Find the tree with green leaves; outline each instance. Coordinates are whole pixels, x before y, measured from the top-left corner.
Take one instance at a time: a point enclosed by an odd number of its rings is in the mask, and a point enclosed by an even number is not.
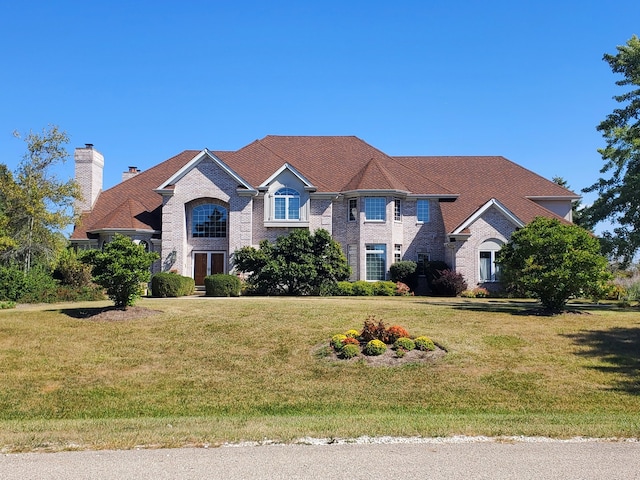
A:
[[[609,220],[614,224],[613,232],[604,232],[603,237],[603,249],[612,258],[626,266],[632,261],[640,246],[640,80],[640,39],[634,35],[625,44],[617,47],[617,55],[605,54],[603,59],[608,63],[613,72],[624,76],[615,84],[626,89],[624,93],[613,97],[620,105],[599,124],[597,130],[601,131],[606,142],[606,147],[598,150],[606,164],[599,173],[611,175],[607,178],[601,177],[597,182],[582,191],[587,192],[597,192],[599,196],[583,213],[583,224],[588,228],[592,228],[601,221]]]
[[[6,165],[0,164],[0,257],[4,253],[16,246],[15,240],[11,236],[8,227],[9,223],[9,219],[7,215],[9,192],[14,188],[15,183],[11,174]]]
[[[108,296],[114,303],[116,307],[124,309],[135,304],[136,300],[141,296],[141,284],[150,281],[150,268],[154,261],[160,258],[156,252],[147,252],[144,245],[136,244],[127,236],[116,234],[112,241],[104,245],[103,250],[91,250],[86,252],[82,259],[93,266],[92,274],[94,281],[105,289]]]
[[[594,236],[579,226],[562,223],[558,220],[544,217],[538,217],[530,223],[513,233],[509,242],[501,248],[496,259],[501,268],[501,280],[509,290],[537,298],[548,312],[555,313],[562,311],[570,298],[579,295],[598,296],[611,276],[607,268],[607,259],[600,254],[600,244]]]
[[[24,137],[28,149],[13,176],[4,167],[0,172],[0,178],[2,182],[2,196],[3,210],[0,214],[3,219],[5,234],[12,238],[12,244],[1,253],[6,263],[17,262],[26,273],[37,263],[49,268],[56,260],[58,255],[66,246],[65,229],[74,222],[73,204],[80,196],[80,191],[74,179],[65,181],[58,179],[53,171],[56,166],[66,161],[68,155],[64,145],[69,141],[67,134],[53,125],[39,134],[31,132]],[[22,138],[16,132],[15,137]]]
[[[327,230],[319,229],[313,234],[306,229],[295,229],[289,235],[278,237],[274,243],[264,239],[257,248],[247,246],[236,251],[234,255],[234,265],[237,270],[248,274],[247,281],[251,291],[261,294],[279,295],[277,294],[298,295],[320,294],[328,291],[340,281],[348,279],[351,270],[339,244],[333,240]]]

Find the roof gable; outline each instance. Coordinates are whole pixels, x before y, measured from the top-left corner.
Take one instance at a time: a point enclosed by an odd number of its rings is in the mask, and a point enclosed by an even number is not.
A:
[[[298,179],[304,186],[305,190],[310,191],[314,191],[318,189],[303,175],[299,171],[289,164],[285,163],[274,173],[258,187],[258,190],[266,190],[283,172],[288,171]]]
[[[514,226],[519,228],[525,225],[521,220],[510,211],[504,205],[494,198],[492,198],[478,209],[474,213],[450,233],[455,234],[461,234],[488,210],[492,207],[494,207],[506,217]]]
[[[189,172],[193,169],[197,167],[198,164],[205,160],[211,160],[220,168],[231,177],[238,182],[240,188],[251,191],[255,191],[252,186],[227,165],[212,152],[205,148],[190,161],[181,168],[162,183],[161,185],[154,189],[158,193],[166,193],[171,191],[170,186],[174,185]]]

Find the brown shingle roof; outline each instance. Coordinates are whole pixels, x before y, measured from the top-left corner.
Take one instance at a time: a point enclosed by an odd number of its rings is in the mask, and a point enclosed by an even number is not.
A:
[[[218,151],[212,152],[240,176],[255,187],[262,184],[287,162],[302,174],[321,192],[343,192],[355,190],[397,190],[419,195],[459,196],[456,201],[441,203],[446,231],[451,232],[489,200],[494,197],[525,223],[540,215],[555,216],[525,196],[529,195],[570,198],[575,195],[562,187],[502,157],[437,157],[413,156],[391,157],[354,136],[267,136],[236,151]],[[181,153],[101,193],[92,212],[83,214],[82,222],[73,232],[71,239],[86,238],[88,232],[109,228],[161,230],[161,196],[154,191],[197,155],[200,151],[186,150]]]
[[[435,182],[443,184],[460,195],[456,201],[441,203],[446,231],[451,232],[491,199],[495,198],[526,224],[538,216],[550,216],[559,217],[530,199],[526,196],[565,197],[569,199],[576,197],[572,192],[501,156],[481,156],[475,157],[447,156],[445,157],[394,157],[398,164],[424,172]]]

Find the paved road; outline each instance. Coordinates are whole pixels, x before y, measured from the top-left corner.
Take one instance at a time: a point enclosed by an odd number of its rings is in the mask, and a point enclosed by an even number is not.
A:
[[[233,480],[274,479],[404,479],[442,479],[541,480],[640,479],[640,442],[507,442],[434,443],[413,444],[284,445],[146,450],[11,454],[0,455],[0,478],[4,480],[25,479],[76,480],[98,479],[102,480],[225,479]]]

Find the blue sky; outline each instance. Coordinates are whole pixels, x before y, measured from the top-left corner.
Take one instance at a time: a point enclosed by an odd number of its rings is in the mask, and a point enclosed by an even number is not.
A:
[[[12,132],[40,131],[49,124],[57,124],[71,136],[69,151],[90,142],[105,155],[105,188],[116,184],[130,164],[144,170],[186,149],[234,150],[266,135],[355,135],[391,155],[502,155],[546,177],[563,176],[576,192],[596,181],[603,163],[597,149],[605,144],[595,127],[617,105],[610,97],[619,93],[615,76],[601,57],[640,32],[640,4],[639,0],[601,1],[404,1],[159,1],[0,1],[0,161],[14,170],[26,148],[23,142],[14,138]],[[72,160],[58,172],[65,178],[73,175]]]

